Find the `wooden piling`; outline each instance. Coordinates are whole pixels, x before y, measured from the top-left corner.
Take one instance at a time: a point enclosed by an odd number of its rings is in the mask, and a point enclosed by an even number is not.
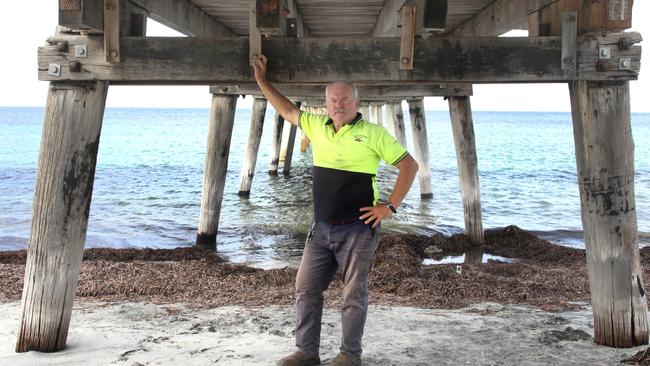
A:
[[[288,175],[290,174],[292,159],[293,150],[294,148],[297,129],[297,125],[290,124],[289,129],[289,133],[287,141],[285,159],[284,158],[283,174]]]
[[[477,162],[477,158],[470,99],[466,96],[448,98],[453,135],[457,158],[461,189],[461,195],[464,211],[465,231],[471,243],[475,245],[483,245],[485,241],[482,225],[480,190]]]
[[[569,84],[571,101],[582,217],[594,320],[594,341],[598,344],[616,347],[629,347],[648,344],[647,301],[639,259],[638,238],[634,186],[634,160],[630,113],[629,85],[628,81],[610,81],[604,82],[576,81]]]
[[[383,115],[382,111],[383,105],[382,103],[372,103],[371,106],[371,121],[376,123],[377,125],[382,126],[383,124]]]
[[[408,100],[409,109],[414,145],[415,158],[419,166],[418,174],[420,183],[421,198],[433,198],[430,176],[428,143],[426,127],[425,114],[423,99],[416,99],[414,100]]]
[[[228,163],[228,159],[235,114],[237,99],[237,95],[212,95],[212,101],[210,121],[208,132],[207,149],[203,182],[202,199],[196,245],[210,249],[216,249],[216,239]]]
[[[406,138],[404,120],[402,106],[401,102],[391,102],[387,104],[387,114],[388,118],[392,123],[392,131],[397,141],[401,144],[406,147]]]
[[[360,106],[359,111],[362,115],[363,119],[370,121],[371,119],[370,112],[370,108],[368,104],[367,104]]]
[[[285,123],[284,119],[280,114],[276,112],[274,119],[274,123],[272,129],[271,137],[270,160],[268,171],[270,175],[277,175],[280,158],[280,152],[282,140],[283,132],[283,128]]]
[[[246,197],[250,196],[250,192],[256,164],[259,147],[262,135],[267,103],[266,99],[262,98],[254,98],[250,127],[247,146],[240,176],[240,188],[238,194],[239,196]]]
[[[41,143],[33,204],[33,212],[21,307],[21,323],[15,352],[37,351],[42,352],[55,352],[65,348],[78,276],[82,260],[91,200],[99,141],[108,86],[107,81],[81,84],[63,84],[51,83],[49,88]]]

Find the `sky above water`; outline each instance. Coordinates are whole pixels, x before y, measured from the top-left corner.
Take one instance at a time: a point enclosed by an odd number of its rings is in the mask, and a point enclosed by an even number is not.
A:
[[[47,82],[37,81],[37,48],[45,43],[45,39],[54,34],[58,16],[57,1],[43,0],[38,2],[0,1],[0,34],[6,35],[0,65],[0,106],[44,106],[46,99]],[[566,84],[503,84],[499,85],[475,85],[472,100],[472,108],[477,111],[570,111],[569,95]],[[210,98],[207,86],[112,86],[109,91],[107,107],[209,108]],[[649,56],[645,55],[642,59],[642,69],[639,80],[631,82],[631,104],[632,112],[650,112],[650,77],[648,69],[650,65]],[[634,3],[632,29],[650,38],[650,22],[641,18],[643,14],[650,14],[650,1],[638,1]],[[174,36],[175,32],[151,21],[148,25],[148,36]],[[425,98],[425,105],[429,110],[447,110],[447,103],[441,98]],[[252,98],[240,99],[240,106],[249,106]],[[512,35],[526,35],[520,32]]]

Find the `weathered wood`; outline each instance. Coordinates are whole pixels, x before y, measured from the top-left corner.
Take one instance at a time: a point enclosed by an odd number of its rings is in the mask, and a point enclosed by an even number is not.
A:
[[[406,147],[406,137],[404,121],[402,106],[402,102],[401,101],[397,102],[393,102],[387,103],[387,114],[392,123],[392,130],[393,134],[396,139],[401,145]]]
[[[497,36],[513,29],[527,29],[528,25],[528,17],[529,5],[527,0],[496,0],[469,19],[456,27],[450,34],[454,36],[461,37]]]
[[[231,96],[213,95],[207,142],[207,149],[204,174],[201,206],[196,245],[211,249],[216,249],[216,239],[227,170],[229,153],[236,108],[237,96]]]
[[[304,24],[304,19],[302,13],[297,5],[296,0],[286,0],[286,4],[288,12],[287,19],[287,35],[295,37],[307,37],[310,35],[310,31],[308,27]]]
[[[282,36],[286,34],[286,23],[287,21],[285,11],[285,7],[286,5],[284,0],[256,0],[256,23],[257,27],[262,33],[271,35]]]
[[[619,32],[631,27],[631,18],[633,4],[633,0],[592,0],[588,1],[578,0],[559,0],[546,3],[542,1],[539,5],[544,5],[535,10],[529,10],[532,20],[529,26],[529,33],[536,36],[554,36],[561,35],[562,31],[562,15],[567,12],[578,11],[578,34],[583,34],[591,32],[609,31],[610,32]],[[533,28],[537,25],[537,29]]]
[[[485,243],[482,221],[480,189],[475,139],[470,101],[469,97],[450,97],[448,100],[454,141],[460,178],[461,196],[464,212],[465,232],[471,243],[478,246]]]
[[[446,29],[447,25],[448,0],[419,0],[415,2],[418,9],[416,11],[417,15],[416,32],[420,33],[434,31],[440,31]]]
[[[277,175],[278,168],[280,159],[280,153],[283,131],[283,129],[285,122],[283,118],[280,114],[276,112],[272,129],[271,138],[271,142],[270,155],[271,157],[269,165],[268,172],[271,175]]]
[[[249,63],[253,55],[258,55],[262,54],[262,46],[261,33],[257,26],[257,11],[254,2],[251,2],[249,12]]]
[[[371,103],[370,105],[371,111],[370,120],[380,126],[384,125],[383,124],[383,115],[382,113],[383,103]]]
[[[289,124],[289,132],[285,149],[284,163],[283,168],[283,173],[285,176],[290,174],[292,160],[293,150],[294,148],[297,129],[297,125]]]
[[[247,146],[240,176],[240,186],[238,196],[249,197],[256,164],[259,147],[262,135],[267,103],[266,99],[258,98],[254,98],[250,128]]]
[[[148,11],[135,4],[134,4],[129,1],[121,2],[120,10],[120,37],[145,37],[146,35]]]
[[[371,119],[370,111],[370,107],[369,104],[361,104],[359,111],[362,115],[364,119],[369,120]]]
[[[104,0],[104,44],[105,60],[110,63],[120,62],[120,0]]]
[[[634,151],[630,115],[629,84],[625,82],[589,82],[582,81],[570,83],[570,88],[580,199],[594,320],[594,340],[598,344],[616,347],[631,347],[648,343],[648,317],[646,293],[643,283],[643,273],[640,267],[634,185]]]
[[[398,85],[363,85],[355,84],[361,100],[366,101],[376,100],[381,101],[393,99],[399,99],[432,96],[468,96],[473,94],[472,84],[420,84]],[[287,97],[291,99],[308,98],[322,99],[324,101],[326,84],[318,85],[274,84],[275,88]],[[260,96],[263,95],[256,83],[240,83],[233,85],[216,85],[210,87],[210,93],[217,94],[248,95]]]
[[[414,145],[415,158],[419,166],[418,174],[419,178],[421,198],[433,198],[430,176],[429,153],[424,104],[421,98],[416,100],[408,100],[409,112],[413,137]]]
[[[574,11],[563,14],[562,41],[562,70],[565,72],[575,72],[577,65],[577,12]]]
[[[24,352],[32,350],[43,352],[54,352],[65,348],[75,292],[82,259],[94,180],[96,161],[108,84],[104,82],[83,84],[51,84],[49,89],[42,135],[32,212],[32,220],[22,299],[21,323],[15,352]]]
[[[401,38],[399,58],[399,70],[413,70],[413,61],[415,44],[416,14],[417,9],[415,5],[408,3],[402,8],[402,21]]]
[[[104,0],[75,0],[73,1],[59,1],[59,26],[70,28],[76,30],[82,30],[99,33],[103,32],[104,28],[104,14],[103,10],[104,6]]]
[[[211,16],[188,0],[127,0],[145,9],[149,12],[149,17],[158,22],[188,36],[234,36],[237,34],[228,27]]]
[[[599,36],[579,37],[578,56],[578,69],[576,75],[567,75],[561,71],[561,39],[557,37],[529,38],[524,37],[506,38],[495,37],[473,38],[442,38],[416,39],[415,57],[418,61],[410,72],[400,70],[395,55],[399,54],[399,38],[352,38],[338,39],[273,37],[264,41],[264,53],[269,57],[268,76],[272,82],[297,83],[324,83],[344,79],[363,84],[414,84],[496,82],[557,82],[578,79],[600,80],[605,79],[636,79],[639,70],[641,49],[638,45],[627,48],[612,48],[612,58],[629,57],[631,61],[631,70],[598,71],[598,48],[591,40],[598,42]],[[39,80],[107,80],[115,83],[136,84],[234,84],[254,81],[249,64],[248,39],[187,37],[183,38],[125,38],[121,39],[122,61],[118,64],[107,64],[103,58],[103,37],[52,37],[52,41],[67,40],[71,46],[67,52],[58,51],[53,45],[39,48]],[[88,57],[83,59],[75,58],[73,49],[75,44],[88,44]],[[62,65],[61,76],[47,75],[50,62]],[[68,61],[81,61],[82,72],[69,72]],[[629,37],[625,33],[616,37]]]
[[[396,37],[400,36],[399,24],[401,24],[399,12],[406,0],[386,0],[379,14],[370,34],[373,37]]]

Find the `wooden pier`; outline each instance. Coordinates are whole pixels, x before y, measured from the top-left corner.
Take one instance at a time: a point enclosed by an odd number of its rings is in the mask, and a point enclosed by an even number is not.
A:
[[[390,129],[401,143],[406,143],[402,101],[408,103],[422,198],[434,199],[431,188],[437,178],[431,175],[423,97],[448,97],[457,157],[467,236],[479,248],[484,241],[479,182],[480,160],[477,155],[470,101],[473,83],[567,83],[570,89],[583,224],[594,314],[595,342],[612,347],[628,347],[648,343],[647,299],[640,268],[634,190],[633,142],[631,136],[629,81],[638,79],[641,55],[640,34],[626,31],[631,25],[633,0],[365,0],[359,3],[330,0],[258,0],[254,1],[184,0],[60,0],[59,5],[59,31],[38,49],[38,79],[50,82],[34,198],[34,206],[22,304],[22,317],[16,351],[58,351],[65,347],[85,238],[106,94],[110,85],[209,85],[212,105],[196,244],[215,249],[237,99],[240,94],[255,97],[239,192],[241,196],[255,195],[252,186],[267,105],[254,81],[248,57],[261,52],[268,56],[268,78],[284,94],[307,107],[324,106],[324,85],[344,78],[357,84],[364,116]],[[273,122],[269,174],[278,174],[283,132],[287,134],[283,172],[289,175],[296,129],[276,116]],[[189,36],[181,38],[145,37],[149,17]],[[529,37],[509,38],[497,37],[512,29],[528,29]]]

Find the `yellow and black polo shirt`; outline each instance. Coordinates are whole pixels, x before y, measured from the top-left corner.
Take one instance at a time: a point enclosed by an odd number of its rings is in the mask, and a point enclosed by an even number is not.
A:
[[[331,119],[326,115],[316,115],[301,111],[299,120],[300,127],[311,141],[313,156],[313,200],[316,219],[328,221],[350,220],[360,217],[359,208],[376,204],[379,198],[375,177],[381,160],[393,165],[399,163],[408,153],[385,128],[369,122],[363,119],[361,113],[350,123],[344,126],[336,133]]]

